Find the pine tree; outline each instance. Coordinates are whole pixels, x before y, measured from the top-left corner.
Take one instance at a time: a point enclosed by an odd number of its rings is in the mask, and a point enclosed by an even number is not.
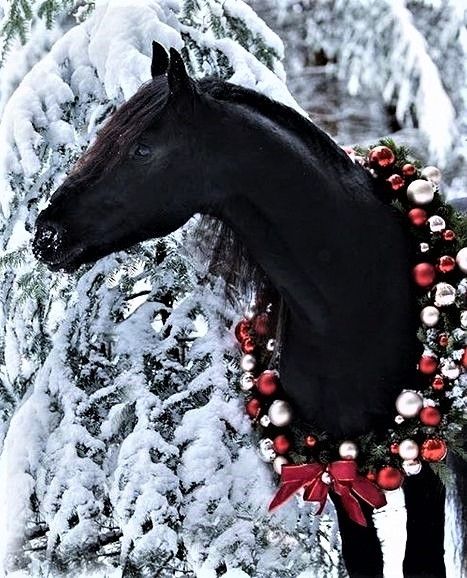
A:
[[[171,1],[127,3],[108,0],[66,31],[34,66],[6,102],[0,127],[1,229],[1,348],[5,353],[1,363],[0,411],[2,451],[0,457],[0,559],[6,571],[21,569],[33,576],[111,572],[120,567],[125,576],[255,576],[259,577],[337,576],[339,558],[334,517],[313,518],[310,504],[291,503],[272,516],[266,514],[267,500],[275,488],[270,467],[259,460],[254,433],[235,385],[240,375],[231,327],[244,308],[240,295],[237,308],[224,303],[222,282],[205,275],[203,262],[189,245],[196,217],[178,232],[163,239],[147,241],[80,268],[75,274],[52,274],[32,257],[30,246],[33,221],[76,158],[88,144],[107,115],[149,77],[151,39],[181,49],[194,77],[211,73],[260,90],[297,108],[283,83],[282,44],[241,0],[187,0],[179,12]],[[53,16],[73,5],[50,5]],[[27,22],[32,39],[37,19]],[[2,73],[7,74],[14,61],[8,59]]]

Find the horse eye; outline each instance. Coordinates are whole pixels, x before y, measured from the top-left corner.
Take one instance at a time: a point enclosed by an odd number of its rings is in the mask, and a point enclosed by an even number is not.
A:
[[[141,158],[145,158],[149,156],[151,151],[149,147],[143,144],[138,143],[135,147],[133,151],[133,156],[136,157]]]

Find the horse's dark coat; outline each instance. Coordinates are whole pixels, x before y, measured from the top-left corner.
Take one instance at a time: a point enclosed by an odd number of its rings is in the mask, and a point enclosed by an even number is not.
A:
[[[95,142],[53,196],[49,206],[38,216],[35,251],[52,268],[69,270],[146,239],[171,233],[196,213],[210,214],[226,224],[246,247],[248,254],[285,300],[288,312],[282,344],[281,381],[294,403],[294,412],[304,421],[338,438],[386,428],[393,417],[394,400],[401,390],[414,384],[417,352],[413,296],[411,292],[409,247],[402,223],[388,203],[383,202],[371,176],[352,161],[323,131],[293,110],[253,91],[210,78],[196,82],[187,77],[178,54],[172,50],[167,77],[160,75],[142,86],[138,93],[112,115]],[[381,562],[373,527],[359,530],[358,545],[352,537],[357,530],[341,520],[346,555],[352,575],[378,575]],[[57,232],[57,248],[42,234],[48,229]],[[369,574],[359,573],[358,558],[364,557]],[[442,544],[432,543],[432,551],[442,556]],[[415,526],[411,532],[414,551],[418,548]],[[425,570],[421,556],[418,573]]]

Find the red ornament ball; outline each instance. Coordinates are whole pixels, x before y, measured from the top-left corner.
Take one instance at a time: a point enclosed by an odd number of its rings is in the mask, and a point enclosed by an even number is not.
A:
[[[394,174],[385,180],[389,183],[393,191],[397,191],[404,187],[405,183],[405,181],[403,177],[398,174]]]
[[[447,347],[447,346],[449,342],[449,337],[447,333],[441,333],[438,337],[438,344],[442,347]]]
[[[278,373],[274,370],[264,370],[258,377],[256,381],[256,386],[258,390],[261,394],[269,396],[277,392],[280,383]]]
[[[389,147],[383,146],[378,146],[370,150],[368,158],[370,164],[374,167],[385,168],[389,167],[394,164],[396,158],[394,153]]]
[[[287,436],[283,434],[280,434],[274,438],[273,443],[274,450],[279,454],[284,454],[288,452],[291,446],[291,443]]]
[[[427,222],[428,216],[425,210],[420,208],[413,208],[408,212],[408,216],[411,222],[414,226],[422,226]]]
[[[417,170],[415,166],[413,164],[407,163],[403,165],[402,170],[403,175],[407,177],[411,177],[415,175]]]
[[[461,360],[461,365],[465,368],[467,368],[467,348],[464,348],[463,354]]]
[[[252,326],[255,333],[260,336],[266,336],[269,331],[269,315],[266,313],[262,313],[253,317],[252,322]]]
[[[456,262],[454,258],[450,256],[445,255],[445,256],[440,257],[438,261],[437,267],[440,272],[445,274],[446,273],[452,272],[456,266]]]
[[[442,376],[440,375],[436,375],[438,376],[435,376],[432,382],[432,388],[437,391],[439,391],[443,389],[444,387],[444,381]]]
[[[456,235],[454,231],[449,229],[446,229],[442,234],[444,240],[449,242],[454,240],[456,237]]]
[[[420,358],[419,365],[419,371],[426,375],[431,375],[437,370],[438,366],[438,361],[436,357],[429,355],[424,355]]]
[[[399,451],[399,444],[395,442],[392,442],[390,446],[390,450],[391,454],[398,455]]]
[[[251,398],[246,404],[245,408],[248,415],[252,418],[253,418],[257,417],[261,410],[261,403],[259,399],[255,398]]]
[[[436,276],[436,272],[434,266],[429,263],[424,262],[416,265],[413,270],[413,278],[416,284],[423,288],[428,287],[432,285],[434,281]]]
[[[244,319],[237,323],[237,324],[235,328],[235,335],[237,340],[241,343],[250,336],[249,331],[249,330],[251,326],[250,321]]]
[[[366,477],[369,481],[373,482],[376,481],[377,477],[376,473],[372,471],[368,471],[370,472],[367,472]]]
[[[305,445],[310,448],[313,448],[317,443],[317,439],[312,435],[307,435],[305,438]]]
[[[434,427],[440,424],[441,419],[441,415],[439,411],[436,407],[432,407],[428,406],[429,407],[425,407],[420,411],[419,416],[420,421],[425,425]]]
[[[244,353],[249,354],[253,353],[256,347],[256,345],[254,341],[251,337],[248,337],[242,341],[241,344],[241,348]]]
[[[446,456],[447,452],[447,447],[446,443],[442,440],[437,438],[429,438],[422,443],[420,450],[420,455],[423,460],[430,462],[437,462],[441,460]]]
[[[399,488],[401,485],[403,480],[403,476],[402,472],[398,469],[390,466],[385,466],[378,471],[376,479],[376,483],[383,489],[388,490],[393,490]]]

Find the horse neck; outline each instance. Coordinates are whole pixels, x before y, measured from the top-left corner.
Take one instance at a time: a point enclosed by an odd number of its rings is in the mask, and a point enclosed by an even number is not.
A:
[[[227,155],[225,188],[230,193],[218,208],[220,217],[228,222],[284,298],[289,313],[284,333],[281,356],[282,382],[304,421],[314,423],[336,435],[351,434],[383,427],[391,415],[396,394],[412,380],[415,361],[413,302],[410,286],[408,246],[402,229],[390,207],[382,204],[374,197],[372,178],[364,171],[341,157],[334,144],[318,133],[314,150],[295,134],[277,127],[268,138],[268,123],[262,121],[255,135],[250,126],[240,144],[241,133],[233,131],[230,140],[236,150]]]

